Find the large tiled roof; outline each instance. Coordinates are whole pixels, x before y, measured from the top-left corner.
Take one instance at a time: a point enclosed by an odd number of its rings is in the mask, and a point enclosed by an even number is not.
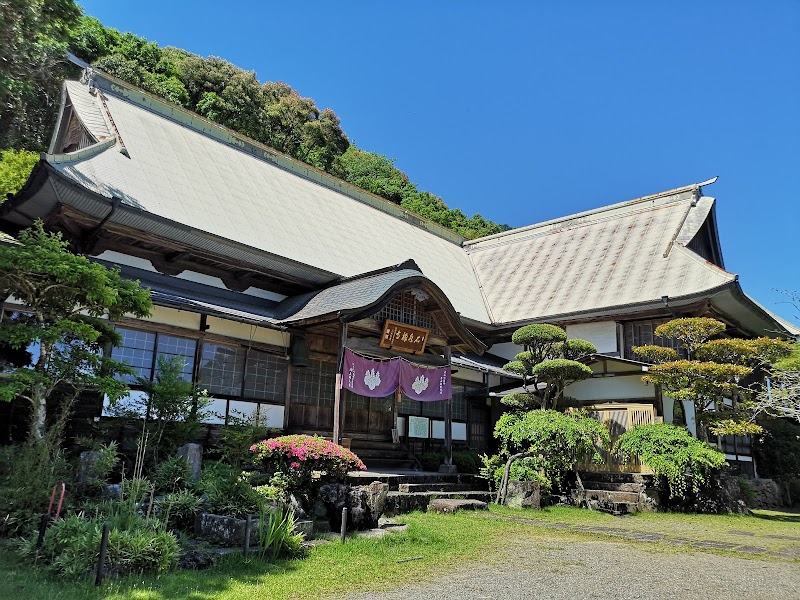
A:
[[[736,276],[713,264],[686,247],[705,221],[713,205],[713,198],[700,197],[689,187],[666,195],[628,202],[466,243],[466,249],[472,261],[487,303],[492,321],[496,323],[513,323],[533,319],[554,319],[573,314],[658,301],[664,296],[678,298],[702,293],[736,281]]]
[[[75,161],[52,161],[55,168],[73,181],[104,196],[120,198],[127,205],[168,220],[347,278],[413,258],[426,275],[444,290],[458,312],[471,320],[489,322],[469,259],[459,244],[387,212],[397,207],[382,210],[245,151],[205,134],[200,127],[213,128],[209,122],[196,121],[175,107],[175,119],[142,105],[153,100],[120,87],[112,85],[102,93],[108,112],[127,153],[112,146]],[[79,112],[102,111],[100,96],[92,96],[85,85],[68,81],[67,90]],[[97,118],[81,115],[83,121]]]
[[[80,210],[158,235],[174,235],[178,241],[214,252],[230,251],[233,257],[294,277],[307,276],[306,282],[323,290],[287,300],[276,321],[319,317],[335,306],[348,310],[351,296],[360,304],[403,279],[400,269],[373,279],[362,275],[413,259],[423,275],[439,288],[463,319],[506,327],[530,321],[560,322],[603,315],[612,316],[661,307],[665,296],[679,306],[736,286],[736,276],[724,269],[714,223],[714,199],[701,194],[706,182],[467,242],[460,237],[380,199],[113,78],[97,76],[97,93],[79,82],[65,82],[66,97],[98,143],[74,153],[47,155],[47,168],[60,174],[51,187],[59,202],[72,203]],[[761,327],[789,328],[734,291],[723,298],[757,312]],[[18,215],[46,216],[50,199]],[[695,241],[704,237],[711,262],[697,255]],[[125,209],[112,216],[105,199],[118,198]]]

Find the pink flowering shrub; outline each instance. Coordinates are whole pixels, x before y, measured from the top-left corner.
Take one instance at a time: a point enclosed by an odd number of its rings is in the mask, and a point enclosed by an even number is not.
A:
[[[249,449],[253,453],[256,464],[260,463],[263,469],[273,475],[280,472],[280,479],[286,487],[285,491],[304,499],[312,498],[315,486],[323,481],[342,480],[349,471],[366,469],[364,464],[352,451],[317,436],[299,435],[290,435],[281,437],[268,439],[253,444]],[[321,479],[314,479],[313,472],[321,472]]]

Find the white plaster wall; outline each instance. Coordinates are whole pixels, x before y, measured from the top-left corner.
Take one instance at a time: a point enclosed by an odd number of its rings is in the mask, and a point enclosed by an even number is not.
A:
[[[567,325],[566,330],[568,338],[572,339],[579,338],[590,342],[596,346],[598,353],[608,354],[612,354],[619,351],[617,341],[617,327],[616,322],[612,321],[583,323],[571,325]]]
[[[140,320],[168,325],[198,331],[200,326],[200,315],[193,312],[184,311],[166,307],[154,306],[149,317]]]
[[[695,438],[697,436],[696,421],[696,417],[694,407],[694,403],[690,401],[682,401],[683,408],[686,419],[686,427]],[[664,421],[671,424],[674,412],[674,399],[667,396],[663,396]]]
[[[454,367],[453,371],[456,371],[453,377],[455,383],[460,380],[479,383],[483,383],[483,379],[484,373],[458,365]]]
[[[655,397],[654,386],[645,384],[639,375],[628,375],[630,376],[606,377],[598,377],[576,382],[566,387],[564,395],[583,401],[617,401],[621,402],[632,400],[650,399]]]
[[[152,272],[157,272],[150,261],[145,259],[128,255],[114,251],[107,250],[95,257],[98,259],[107,261],[122,266],[129,266]]]
[[[152,272],[157,272],[150,261],[142,258],[129,255],[110,250],[106,250],[95,258],[111,262],[115,264],[133,267]],[[191,281],[220,289],[228,289],[221,279],[192,271],[186,270],[175,276],[176,278]],[[247,295],[277,301],[283,300],[287,296],[253,287],[251,287],[241,293]]]
[[[209,327],[207,331],[214,334],[269,344],[284,347],[289,347],[290,335],[285,332],[227,320],[216,317],[208,316],[207,323]]]
[[[489,353],[508,359],[509,361],[514,360],[515,356],[523,350],[523,347],[509,342],[503,343],[495,344],[489,349]]]

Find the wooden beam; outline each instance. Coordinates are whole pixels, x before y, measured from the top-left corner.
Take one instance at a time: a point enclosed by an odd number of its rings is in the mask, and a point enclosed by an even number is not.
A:
[[[445,453],[444,464],[448,466],[452,466],[452,397],[445,401]],[[451,351],[449,347],[445,347],[445,356],[448,365],[452,366],[451,359]],[[452,383],[452,373],[451,375],[451,385]]]
[[[336,384],[335,391],[333,415],[333,442],[337,444],[341,444],[342,436],[342,427],[343,407],[344,401],[341,388],[343,364],[344,350],[347,339],[347,323],[341,323],[340,328],[339,351],[337,365]]]

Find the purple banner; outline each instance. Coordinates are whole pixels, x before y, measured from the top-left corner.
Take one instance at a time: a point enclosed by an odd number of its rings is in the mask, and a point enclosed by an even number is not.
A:
[[[451,380],[451,370],[449,366],[430,368],[411,363],[403,360],[400,367],[400,387],[404,394],[411,399],[421,401],[434,401],[451,399],[452,395]]]
[[[378,398],[389,396],[397,390],[399,383],[399,373],[401,362],[400,358],[385,360],[374,360],[362,357],[345,348],[341,387],[362,396]]]

